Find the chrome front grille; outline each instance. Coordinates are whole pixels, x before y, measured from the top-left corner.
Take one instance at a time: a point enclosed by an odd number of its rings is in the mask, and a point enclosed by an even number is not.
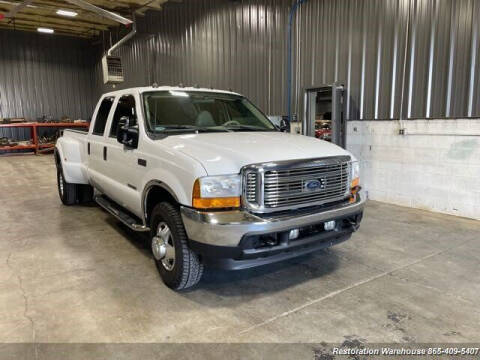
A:
[[[246,175],[246,179],[245,184],[246,190],[245,195],[246,193],[246,201],[249,203],[256,203],[256,198],[257,178],[257,173],[255,172],[251,172]]]
[[[265,172],[264,179],[264,206],[267,208],[275,208],[321,201],[333,201],[344,198],[348,183],[348,163],[339,164],[303,169],[283,170],[279,171],[275,170]],[[308,184],[312,183],[319,184],[318,187],[312,190],[308,190]]]
[[[252,211],[263,212],[270,212],[297,208],[305,206],[318,205],[341,200],[348,196],[350,179],[349,156],[343,156],[303,161],[291,161],[276,163],[252,165],[244,169],[245,182],[244,195],[244,205]]]

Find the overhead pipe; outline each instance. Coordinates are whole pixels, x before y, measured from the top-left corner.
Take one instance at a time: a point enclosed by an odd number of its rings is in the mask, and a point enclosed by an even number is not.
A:
[[[26,0],[20,3],[16,3],[14,7],[8,12],[7,13],[2,15],[2,18],[14,18],[19,11],[28,6],[34,1],[32,0]]]
[[[116,43],[108,49],[107,54],[109,56],[110,56],[112,52],[129,40],[136,34],[137,30],[135,18],[135,14],[133,14],[132,30],[126,35]]]
[[[292,44],[292,29],[293,19],[297,9],[301,4],[308,0],[297,0],[292,6],[289,14],[289,18],[287,34],[287,103],[288,121],[290,122],[292,117],[291,108],[291,91],[292,83],[291,85],[292,77]]]
[[[64,0],[68,3],[76,5],[81,8],[85,10],[93,12],[99,15],[112,20],[120,23],[126,26],[132,25],[133,21],[129,19],[112,12],[96,6],[86,1],[82,0]]]

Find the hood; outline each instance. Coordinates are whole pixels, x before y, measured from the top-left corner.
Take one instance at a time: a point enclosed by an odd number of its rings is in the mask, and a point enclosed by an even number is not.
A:
[[[162,144],[181,152],[195,159],[201,163],[209,175],[217,175],[238,173],[243,166],[251,164],[276,161],[291,160],[347,155],[353,156],[341,147],[328,142],[301,135],[278,132],[232,132],[230,133],[207,133],[170,136],[162,140]]]

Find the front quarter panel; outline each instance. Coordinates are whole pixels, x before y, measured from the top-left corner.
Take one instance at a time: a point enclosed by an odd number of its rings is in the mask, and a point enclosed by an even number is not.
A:
[[[145,139],[142,151],[147,162],[147,170],[142,181],[142,189],[147,190],[147,186],[155,182],[163,184],[181,205],[191,206],[193,185],[197,178],[207,175],[206,171],[198,161],[178,151],[162,146],[161,140],[157,140]]]

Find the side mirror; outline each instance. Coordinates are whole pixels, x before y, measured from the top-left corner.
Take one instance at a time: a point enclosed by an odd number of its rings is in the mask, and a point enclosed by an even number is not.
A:
[[[137,126],[130,126],[131,122],[131,118],[124,116],[119,119],[117,131],[117,141],[122,144],[129,148],[137,148],[138,146],[139,131]]]
[[[279,129],[280,129],[281,132],[290,132],[290,124],[288,120],[284,118],[284,119],[281,120]]]

